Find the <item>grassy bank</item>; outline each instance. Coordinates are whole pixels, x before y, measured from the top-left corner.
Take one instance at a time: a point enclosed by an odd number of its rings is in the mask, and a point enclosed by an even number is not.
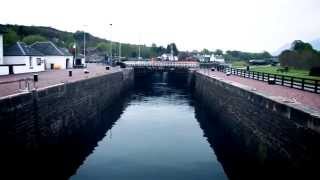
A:
[[[307,70],[295,69],[289,68],[289,71],[287,72],[281,72],[277,71],[277,70],[282,67],[276,66],[250,66],[250,70],[253,71],[257,72],[261,72],[275,74],[291,76],[295,77],[304,78],[320,80],[320,77],[314,76],[309,76],[309,71]]]
[[[234,61],[232,62],[231,63],[233,68],[243,68],[247,66],[249,64],[245,61]]]

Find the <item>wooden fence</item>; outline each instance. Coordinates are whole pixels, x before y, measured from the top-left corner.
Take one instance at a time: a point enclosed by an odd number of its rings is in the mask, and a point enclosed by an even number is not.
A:
[[[233,75],[242,76],[240,77],[248,78],[265,82],[273,81],[276,83],[275,84],[284,86],[297,89],[316,93],[320,93],[319,86],[320,86],[319,81],[319,80],[304,78],[295,77],[291,76],[275,74],[259,72],[243,70],[244,69],[239,69],[222,66],[218,66],[215,68],[219,71],[224,72],[228,72]]]

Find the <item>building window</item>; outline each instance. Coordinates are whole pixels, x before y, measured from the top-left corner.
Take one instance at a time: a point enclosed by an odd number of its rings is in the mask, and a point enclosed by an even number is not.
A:
[[[41,66],[42,61],[41,58],[38,58],[36,59],[38,67],[40,64]]]
[[[30,69],[33,69],[32,57],[29,57],[29,65]]]

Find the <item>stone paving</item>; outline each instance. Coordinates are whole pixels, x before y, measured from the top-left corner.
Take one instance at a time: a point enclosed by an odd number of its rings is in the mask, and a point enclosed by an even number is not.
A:
[[[204,70],[200,70],[199,72],[206,75],[213,77],[220,78],[228,82],[232,82],[239,83],[246,86],[253,88],[257,91],[269,96],[281,97],[288,100],[293,102],[297,102],[315,110],[320,111],[320,94],[304,91],[287,87],[278,85],[270,85],[266,82],[245,78],[239,76],[233,75],[227,76],[225,73],[216,71]]]
[[[39,81],[35,84],[37,88],[43,88],[65,82],[72,82],[81,80],[114,72],[120,71],[120,67],[110,67],[110,70],[106,70],[105,65],[95,64],[88,64],[87,71],[88,69],[89,73],[84,73],[84,69],[73,69],[55,70],[51,70],[37,73]],[[23,92],[23,90],[19,89],[19,84],[18,80],[26,78],[30,78],[33,79],[33,73],[25,73],[27,74],[8,75],[4,76],[0,76],[0,97],[11,95]],[[30,81],[30,88],[33,89],[34,85],[33,81]],[[25,80],[21,84],[23,89],[25,89]],[[69,70],[72,70],[72,77],[69,77]],[[18,82],[11,82],[16,81]]]

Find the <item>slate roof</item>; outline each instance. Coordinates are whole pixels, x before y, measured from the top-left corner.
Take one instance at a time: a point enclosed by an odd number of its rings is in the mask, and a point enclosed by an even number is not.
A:
[[[4,56],[42,56],[44,55],[40,52],[34,49],[22,42],[16,42],[16,43],[8,47],[4,47]]]
[[[73,56],[69,51],[67,48],[59,48],[61,52],[63,52],[65,56]]]
[[[64,50],[60,48],[58,48],[55,44],[50,41],[47,42],[37,42],[31,45],[31,47],[37,50],[46,56],[71,56],[71,55],[69,52],[68,54],[66,49]]]

